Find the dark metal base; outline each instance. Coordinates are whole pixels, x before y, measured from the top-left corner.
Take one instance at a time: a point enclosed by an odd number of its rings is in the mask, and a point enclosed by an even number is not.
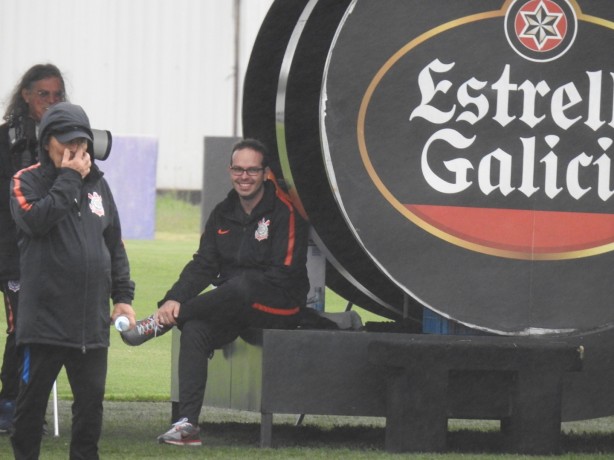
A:
[[[272,446],[273,414],[314,414],[389,417],[388,427],[398,431],[398,438],[425,440],[429,438],[421,431],[435,429],[437,440],[425,446],[430,450],[444,449],[448,418],[500,419],[510,442],[510,451],[532,451],[532,441],[527,441],[536,425],[539,440],[543,429],[558,435],[542,446],[544,451],[555,451],[560,433],[561,401],[565,395],[562,375],[577,358],[576,347],[561,342],[561,357],[538,353],[536,348],[506,358],[499,356],[507,346],[533,339],[514,337],[449,336],[413,334],[301,330],[292,331],[266,330],[254,331],[217,352],[210,363],[205,405],[261,412],[261,447]],[[420,363],[411,374],[416,380],[398,379],[390,384],[389,373],[369,362],[369,345],[379,342],[402,350],[409,344],[421,343],[425,351],[419,351]],[[479,353],[467,353],[462,343],[482,343]],[[550,405],[542,412],[533,411],[525,415],[520,411],[529,410],[537,403]],[[416,349],[393,354],[403,359],[415,355]],[[391,367],[393,363],[388,359],[380,360],[372,356],[373,362]],[[534,375],[526,370],[543,366],[544,372]],[[401,413],[394,415],[390,408],[398,403]],[[405,394],[413,395],[410,401],[402,402]],[[390,433],[391,445],[397,446],[394,435]],[[459,368],[464,372],[447,371]],[[400,449],[405,450],[407,446],[400,444]]]
[[[560,449],[561,411],[564,374],[569,371],[580,371],[582,363],[582,350],[564,343],[540,339],[509,337],[477,337],[463,338],[448,336],[412,336],[406,343],[374,342],[369,345],[369,360],[376,368],[380,368],[387,381],[386,449],[393,452],[434,452],[446,450],[447,418],[501,419],[506,451],[526,454],[558,454]],[[461,382],[465,385],[471,381],[471,392],[482,391],[481,404],[474,404],[466,400]]]

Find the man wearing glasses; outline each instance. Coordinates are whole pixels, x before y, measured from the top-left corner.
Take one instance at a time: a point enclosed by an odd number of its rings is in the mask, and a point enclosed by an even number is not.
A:
[[[138,345],[169,330],[176,325],[181,329],[179,364],[179,397],[178,420],[169,431],[157,437],[159,442],[177,445],[201,445],[198,422],[203,401],[207,375],[207,361],[215,349],[233,341],[241,332],[250,327],[265,328],[294,328],[298,326],[300,313],[305,306],[309,285],[306,267],[308,236],[308,226],[285,195],[267,177],[269,173],[266,147],[257,140],[247,139],[236,144],[232,150],[229,169],[230,180],[233,186],[226,199],[217,205],[209,217],[197,251],[159,305],[157,313],[137,323],[135,328],[121,334],[128,345]],[[200,293],[211,284],[217,288]]]
[[[37,162],[37,134],[39,122],[47,109],[54,104],[65,100],[65,84],[60,70],[52,64],[39,64],[32,67],[24,74],[11,95],[4,117],[5,123],[0,126],[0,288],[4,298],[7,326],[7,334],[0,376],[2,387],[0,394],[0,432],[7,432],[11,429],[19,383],[17,350],[15,344],[15,323],[18,307],[20,284],[19,256],[15,226],[9,208],[9,186],[11,178],[16,172]]]

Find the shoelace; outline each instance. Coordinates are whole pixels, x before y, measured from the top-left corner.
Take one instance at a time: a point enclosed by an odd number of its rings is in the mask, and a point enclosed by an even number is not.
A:
[[[137,330],[140,335],[147,335],[153,331],[155,337],[157,335],[159,330],[163,330],[163,326],[158,325],[158,324],[152,316],[146,322],[137,325]]]
[[[186,425],[190,425],[190,427],[192,426],[188,421],[188,419],[187,418],[183,418],[173,424],[171,425],[174,427],[175,431],[181,431],[184,426]]]

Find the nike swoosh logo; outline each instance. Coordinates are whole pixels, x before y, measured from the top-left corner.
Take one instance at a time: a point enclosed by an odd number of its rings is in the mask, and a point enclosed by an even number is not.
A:
[[[221,229],[218,229],[217,232],[219,235],[224,235],[230,232],[230,230],[229,229],[225,230]]]

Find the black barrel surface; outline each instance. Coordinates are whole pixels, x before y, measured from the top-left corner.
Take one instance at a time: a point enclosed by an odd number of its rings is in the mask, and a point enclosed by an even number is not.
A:
[[[614,414],[614,398],[607,389],[614,376],[613,284],[610,280],[614,259],[614,176],[611,163],[614,156],[614,60],[609,59],[614,42],[614,3],[609,1],[553,0],[385,0],[324,0],[300,1],[276,0],[258,35],[246,77],[243,118],[245,136],[261,138],[279,154],[275,172],[312,224],[316,241],[326,254],[333,271],[327,284],[353,303],[391,318],[420,316],[422,306],[476,330],[505,335],[555,335],[568,342],[586,342],[585,370],[568,381],[574,392],[563,413],[567,420]]]

